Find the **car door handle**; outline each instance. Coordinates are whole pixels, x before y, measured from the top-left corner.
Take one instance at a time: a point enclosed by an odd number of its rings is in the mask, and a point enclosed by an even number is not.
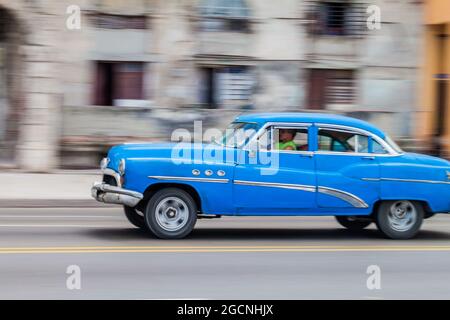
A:
[[[375,160],[375,157],[373,156],[365,156],[363,157],[362,158],[362,159],[367,160]]]
[[[313,153],[312,152],[310,153],[299,153],[300,157],[307,157],[312,158],[313,157]]]

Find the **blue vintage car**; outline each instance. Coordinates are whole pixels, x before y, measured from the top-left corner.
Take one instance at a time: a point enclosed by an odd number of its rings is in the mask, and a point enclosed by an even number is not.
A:
[[[338,223],[349,229],[362,229],[374,222],[384,236],[395,239],[407,239],[416,235],[424,219],[439,213],[448,213],[450,209],[450,163],[446,160],[425,155],[403,152],[383,131],[364,121],[338,115],[304,113],[264,113],[238,116],[229,126],[222,137],[209,144],[186,142],[115,145],[101,163],[104,179],[92,187],[92,196],[99,201],[123,205],[128,220],[137,227],[146,229],[159,238],[183,238],[193,230],[197,218],[229,216],[335,216]]]

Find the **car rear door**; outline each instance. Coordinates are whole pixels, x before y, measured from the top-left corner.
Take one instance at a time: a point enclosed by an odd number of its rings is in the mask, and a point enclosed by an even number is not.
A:
[[[376,156],[371,151],[372,139],[369,134],[365,134],[358,130],[352,128],[324,125],[318,125],[315,131],[316,141],[315,163],[317,178],[317,204],[319,208],[342,208],[348,213],[360,211],[366,211],[379,197],[379,181],[380,173],[379,164]],[[353,209],[348,212],[347,208]]]

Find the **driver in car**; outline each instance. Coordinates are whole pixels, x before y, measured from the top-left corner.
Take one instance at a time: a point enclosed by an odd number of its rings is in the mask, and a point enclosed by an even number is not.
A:
[[[279,132],[279,141],[276,146],[278,150],[295,150],[298,148],[297,147],[294,141],[293,142],[296,132],[296,131],[292,129],[280,129]]]

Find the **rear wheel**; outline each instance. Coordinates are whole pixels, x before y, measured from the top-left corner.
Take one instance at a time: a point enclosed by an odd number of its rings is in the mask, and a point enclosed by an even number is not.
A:
[[[146,227],[144,216],[145,215],[134,208],[126,206],[124,206],[124,211],[125,215],[130,223],[139,228],[145,229]]]
[[[335,216],[336,219],[339,224],[350,230],[361,230],[365,228],[371,224],[373,222],[368,218],[361,218],[353,216]]]
[[[197,218],[197,207],[195,202],[189,194],[183,190],[176,188],[168,188],[157,191],[148,202],[145,214],[145,222],[149,230],[156,236],[163,239],[178,239],[186,237],[194,228]]]
[[[424,218],[424,210],[422,204],[418,202],[405,200],[399,200],[397,201],[385,201],[380,205],[376,214],[376,223],[378,228],[383,234],[385,236],[392,239],[409,239],[413,237],[418,233]]]

